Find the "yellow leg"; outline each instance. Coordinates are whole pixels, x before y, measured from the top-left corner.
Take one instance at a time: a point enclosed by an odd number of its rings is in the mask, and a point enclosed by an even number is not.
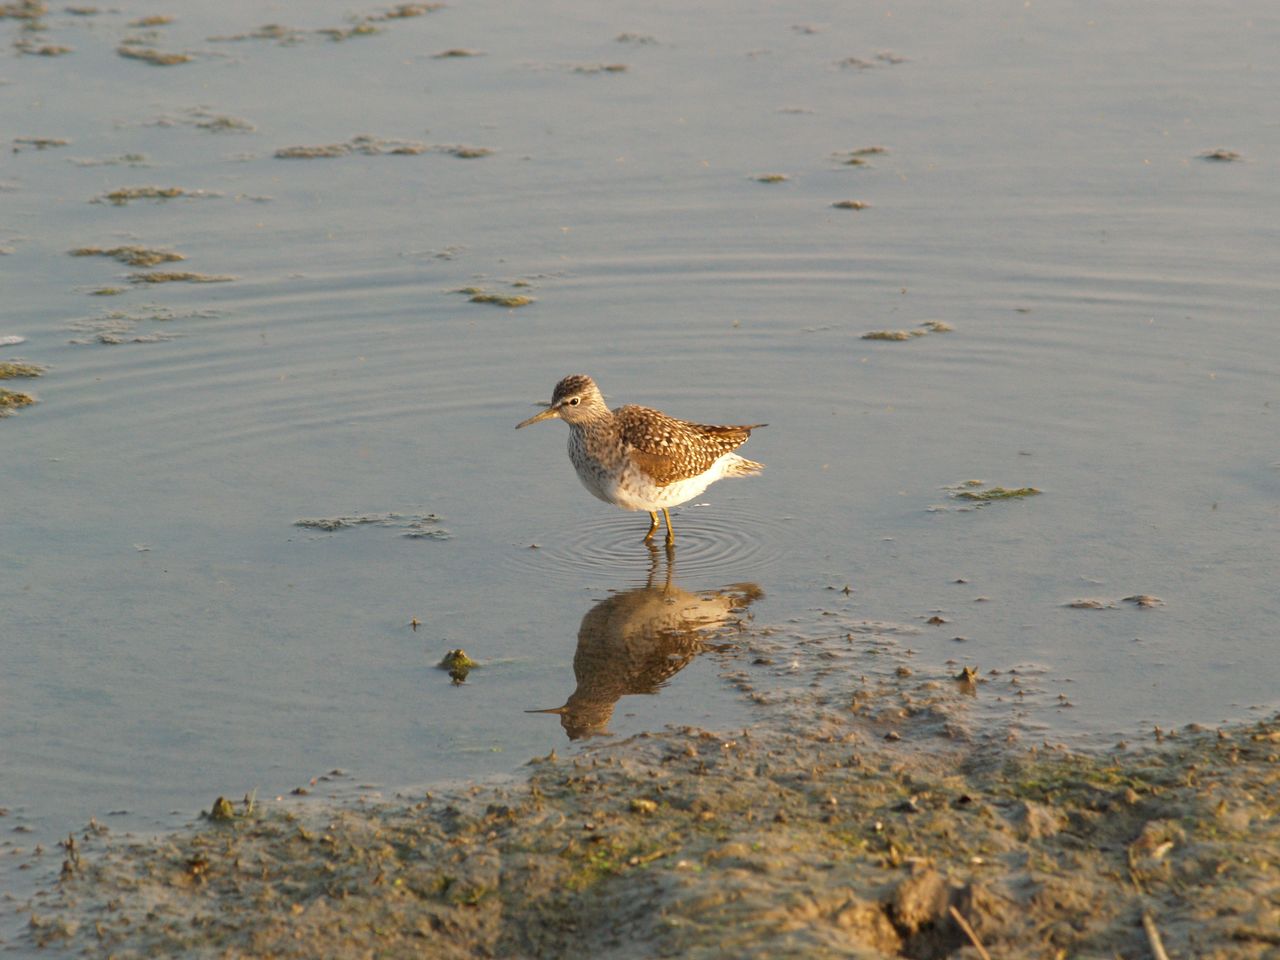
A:
[[[666,508],[661,508],[665,520],[667,532],[666,542],[669,546],[674,544],[674,536],[670,517]],[[657,527],[656,516],[654,518],[654,529]]]
[[[654,512],[650,511],[651,525],[647,533],[644,538],[644,542],[649,542],[659,527],[659,522],[657,514]]]

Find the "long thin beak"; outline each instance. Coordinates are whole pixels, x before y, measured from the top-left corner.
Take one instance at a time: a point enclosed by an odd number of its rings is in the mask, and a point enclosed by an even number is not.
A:
[[[516,425],[515,430],[532,424],[546,420],[559,417],[558,409],[550,406],[549,408],[523,421]]]

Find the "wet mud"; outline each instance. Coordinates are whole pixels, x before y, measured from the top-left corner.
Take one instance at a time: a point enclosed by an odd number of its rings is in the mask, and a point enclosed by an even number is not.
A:
[[[987,694],[985,679],[972,669],[955,679],[912,671],[878,624],[850,622],[801,636],[789,630],[746,627],[723,669],[724,680],[757,705],[757,721],[745,729],[672,728],[619,741],[596,736],[570,755],[537,757],[513,783],[400,793],[392,800],[337,805],[317,798],[215,804],[202,827],[156,839],[112,837],[99,825],[63,843],[64,868],[57,888],[32,906],[27,937],[53,954],[86,950],[118,956],[315,955],[617,957],[979,957],[1151,956],[1157,943],[1172,956],[1263,959],[1280,947],[1280,718],[1216,731],[1192,727],[1140,749],[1084,754],[977,731],[967,705]]]

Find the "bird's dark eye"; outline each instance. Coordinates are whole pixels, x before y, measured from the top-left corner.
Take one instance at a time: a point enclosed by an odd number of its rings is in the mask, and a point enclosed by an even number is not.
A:
[[[569,400],[569,405],[576,406],[580,404],[580,398],[575,396]]]

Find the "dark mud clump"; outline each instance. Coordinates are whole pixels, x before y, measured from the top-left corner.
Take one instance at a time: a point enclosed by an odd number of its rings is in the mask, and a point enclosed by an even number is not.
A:
[[[1217,162],[1235,162],[1243,159],[1239,153],[1225,148],[1218,148],[1205,152],[1199,155],[1201,159]]]
[[[771,184],[786,182],[791,178],[788,175],[780,173],[765,173],[763,174],[754,175],[750,178],[760,183]]]
[[[154,266],[163,263],[183,261],[187,258],[179,253],[133,245],[110,248],[82,247],[68,251],[73,256],[101,256],[110,257],[130,266],[141,267]]]
[[[867,208],[871,205],[863,201],[853,200],[844,200],[832,203],[832,207],[837,209],[856,210],[862,210]]]

